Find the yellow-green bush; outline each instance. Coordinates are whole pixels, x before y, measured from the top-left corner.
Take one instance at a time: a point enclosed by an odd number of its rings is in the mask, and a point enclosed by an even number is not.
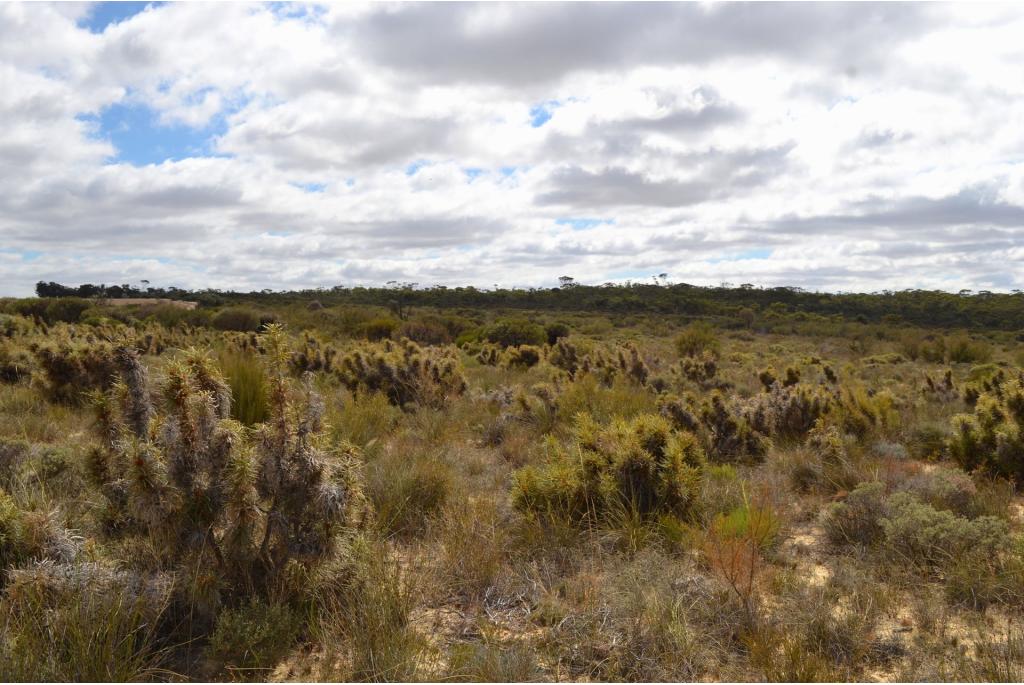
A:
[[[613,511],[624,506],[645,515],[657,513],[671,513],[682,518],[691,516],[698,497],[704,456],[698,441],[692,434],[673,430],[667,420],[659,416],[647,414],[629,420],[618,418],[603,427],[586,415],[579,416],[574,427],[573,439],[567,447],[553,446],[548,463],[538,467],[527,467],[515,473],[512,501],[519,510],[541,517],[549,517],[577,522],[603,520]]]

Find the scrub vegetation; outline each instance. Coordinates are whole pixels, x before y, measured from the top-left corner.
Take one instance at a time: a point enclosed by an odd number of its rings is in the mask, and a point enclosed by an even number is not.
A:
[[[418,290],[411,287],[258,294],[123,291],[124,297],[194,298],[196,309],[142,301],[115,307],[89,289],[45,284],[39,299],[0,300],[0,680],[781,681],[1024,681],[1024,382],[1021,296],[913,294],[820,296],[789,290],[564,287],[555,291]],[[923,315],[929,302],[942,304],[931,324]]]

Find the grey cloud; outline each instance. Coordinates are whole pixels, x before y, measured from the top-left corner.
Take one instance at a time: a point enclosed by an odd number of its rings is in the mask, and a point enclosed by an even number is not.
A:
[[[486,28],[474,25],[480,13],[500,13],[501,7],[458,4],[444,5],[427,4],[378,9],[355,26],[346,26],[340,30],[376,63],[433,80],[485,81],[524,84],[554,80],[572,71],[616,68],[646,64],[702,64],[719,58],[769,56],[823,61],[844,72],[859,75],[879,67],[894,45],[912,38],[930,24],[930,8],[906,4],[726,3],[710,6],[693,3],[540,3],[515,5],[507,24]]]
[[[744,189],[767,183],[786,167],[786,158],[791,146],[731,151],[710,151],[675,156],[680,168],[691,172],[692,176],[686,180],[653,180],[641,173],[633,172],[620,167],[611,167],[599,172],[591,172],[578,167],[568,167],[553,173],[551,180],[554,189],[537,195],[536,203],[542,205],[569,205],[579,207],[639,206],[666,207],[684,207],[726,197]]]

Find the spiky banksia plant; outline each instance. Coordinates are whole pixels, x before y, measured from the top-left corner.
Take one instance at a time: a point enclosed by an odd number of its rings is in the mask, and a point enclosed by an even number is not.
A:
[[[690,432],[676,432],[665,418],[655,415],[641,415],[629,420],[619,418],[602,427],[586,414],[579,416],[574,427],[574,442],[568,449],[555,449],[548,463],[540,467],[529,466],[515,473],[513,489],[513,503],[519,510],[541,517],[554,517],[580,523],[585,521],[600,522],[625,506],[641,515],[671,514],[684,518],[693,517],[701,483],[704,454],[697,439]]]
[[[990,473],[1015,479],[1018,484],[1024,481],[1024,381],[1017,379],[1000,384],[998,389],[979,395],[972,414],[959,414],[952,419],[955,431],[948,444],[950,453],[960,466],[969,471],[980,468]]]
[[[323,405],[308,382],[295,394],[287,376],[289,353],[281,327],[267,327],[270,375],[271,418],[252,433],[230,418],[231,391],[209,356],[192,349],[170,367],[153,403],[146,372],[134,350],[122,350],[119,355],[120,381],[96,401],[105,446],[91,455],[90,472],[123,522],[122,534],[136,533],[152,540],[163,565],[190,579],[189,601],[209,618],[224,601],[234,603],[254,594],[264,596],[297,575],[309,575],[319,563],[330,559],[342,534],[359,525],[363,510],[357,457],[349,451],[327,449],[321,438]]]
[[[353,392],[382,392],[392,405],[405,408],[414,405],[442,407],[452,398],[465,392],[467,385],[458,358],[452,348],[435,348],[424,349],[408,339],[396,344],[386,340],[382,345],[369,345],[355,349],[340,360],[337,373],[342,383]]]

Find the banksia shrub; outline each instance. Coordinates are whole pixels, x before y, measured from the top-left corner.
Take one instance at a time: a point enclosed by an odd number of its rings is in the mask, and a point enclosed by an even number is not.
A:
[[[675,346],[678,353],[681,357],[692,356],[698,356],[704,353],[717,354],[720,344],[712,326],[705,321],[697,321],[686,327],[675,339]]]
[[[650,374],[649,368],[645,362],[634,344],[629,343],[617,351],[617,358],[618,368],[622,375],[633,382],[639,385],[646,385]]]
[[[541,359],[541,349],[532,345],[520,345],[520,346],[508,348],[505,352],[502,364],[508,368],[530,368],[538,364]]]
[[[9,384],[14,384],[31,376],[34,364],[31,356],[27,351],[5,340],[0,340],[0,383]]]
[[[569,336],[571,331],[568,325],[560,322],[555,322],[545,325],[545,332],[547,336],[547,343],[550,345],[555,345],[560,340]]]
[[[682,518],[692,518],[700,488],[704,455],[697,439],[690,433],[674,431],[666,419],[655,415],[640,415],[631,420],[617,419],[607,426],[599,426],[590,416],[580,415],[574,427],[574,437],[570,446],[555,448],[547,464],[537,467],[529,466],[514,473],[513,503],[519,510],[541,518],[570,521],[575,524],[608,522],[610,517],[625,508],[642,516],[669,514]]]
[[[715,379],[718,370],[716,356],[706,352],[698,357],[684,357],[678,364],[677,371],[680,376],[688,381],[706,389],[717,386]]]
[[[393,405],[404,408],[410,405],[442,407],[452,398],[462,394],[466,389],[467,385],[457,356],[451,348],[431,348],[426,350],[407,340],[397,344],[387,342],[380,346],[356,349],[343,357],[338,364],[337,374],[342,383],[352,392],[382,392]]]
[[[964,469],[971,471],[979,468],[991,474],[1014,479],[1019,484],[1024,482],[1024,382],[1016,379],[1001,385],[998,390],[979,395],[973,414],[961,414],[953,418],[954,434],[950,439],[948,445],[951,456]]]
[[[81,401],[83,392],[91,390],[106,390],[113,382],[117,372],[114,346],[107,342],[76,340],[65,334],[53,342],[32,345],[31,349],[45,377],[47,393],[52,401],[74,404]]]
[[[707,441],[709,458],[715,461],[730,461],[762,458],[766,453],[770,444],[767,438],[753,428],[743,415],[730,409],[721,394],[716,390],[701,408],[700,419]]]
[[[582,365],[584,353],[575,345],[564,339],[559,339],[551,348],[548,355],[548,363],[555,367],[564,371],[573,379]]]
[[[502,360],[502,349],[498,346],[486,342],[474,358],[481,364],[487,366],[496,366],[500,364]]]
[[[209,358],[194,350],[170,367],[153,404],[144,368],[133,353],[120,357],[120,382],[96,401],[105,447],[91,458],[91,472],[112,508],[123,508],[123,534],[137,533],[154,542],[164,567],[174,569],[191,584],[182,597],[196,617],[210,619],[223,602],[234,603],[254,594],[262,596],[313,572],[318,564],[331,558],[339,538],[359,523],[363,508],[357,458],[349,452],[328,449],[321,433],[322,404],[308,383],[297,398],[289,386],[286,373],[288,354],[282,330],[275,325],[268,329],[270,365],[270,418],[250,437],[240,424],[230,418],[231,391]]]
[[[953,381],[951,369],[947,369],[944,374],[941,380],[937,381],[933,379],[930,375],[925,375],[925,381],[923,392],[927,398],[942,402],[950,402],[959,399],[959,394]]]
[[[829,393],[816,388],[803,385],[786,386],[782,383],[776,382],[768,392],[754,397],[744,406],[744,413],[749,423],[758,431],[769,436],[792,440],[802,439],[814,426],[818,420],[829,413],[834,403],[833,397]]]
[[[289,367],[294,375],[300,376],[307,372],[319,372],[332,373],[337,352],[333,347],[324,344],[307,333],[303,337],[301,348],[292,352],[289,361]]]
[[[261,318],[259,314],[247,308],[238,307],[234,308],[225,309],[217,313],[213,318],[211,324],[218,330],[227,331],[250,332],[258,331],[261,327]]]

